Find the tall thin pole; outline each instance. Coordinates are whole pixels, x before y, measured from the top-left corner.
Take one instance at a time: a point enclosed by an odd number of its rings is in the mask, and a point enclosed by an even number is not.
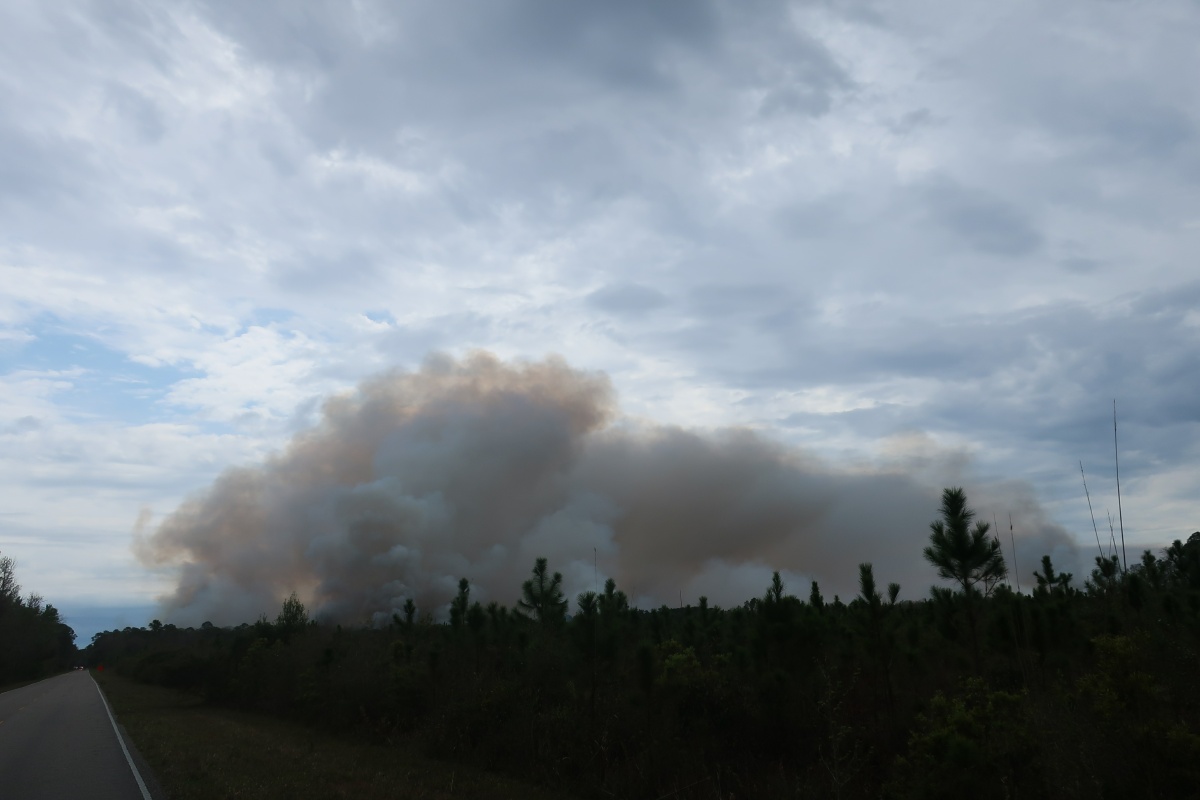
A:
[[[1010,540],[1012,545],[1013,553],[1014,576],[1016,580],[1018,594],[1020,593],[1019,574],[1019,570],[1017,564],[1017,553],[1015,543],[1015,537],[1013,533],[1013,527],[1011,517],[1011,512],[1008,516],[1010,527]]]
[[[995,511],[993,511],[993,528],[992,528],[994,536],[993,537],[998,547],[1000,547],[999,533],[997,532],[999,531],[997,519]],[[1011,588],[1012,581],[1010,575],[1009,583]]]
[[[1086,483],[1086,478],[1082,462],[1080,461],[1081,474],[1086,495],[1092,522],[1100,556],[1103,557],[1103,550],[1100,544],[1097,525],[1094,517],[1094,513],[1090,499],[1090,495]]]
[[[1117,424],[1116,401],[1114,397],[1113,404],[1114,449],[1114,458],[1116,466],[1116,476],[1119,511],[1119,518],[1121,534],[1121,544],[1123,567],[1123,571],[1127,572],[1127,562],[1123,524],[1123,511],[1121,505],[1121,499],[1119,477],[1119,460],[1117,442]]]

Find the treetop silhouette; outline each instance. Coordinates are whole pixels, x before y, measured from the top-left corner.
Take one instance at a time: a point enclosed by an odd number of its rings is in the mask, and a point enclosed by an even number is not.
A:
[[[556,571],[551,577],[548,572],[548,563],[546,558],[540,557],[536,559],[531,578],[522,584],[522,597],[518,601],[518,607],[523,611],[535,617],[540,621],[546,623],[561,621],[565,616],[568,604],[562,589],[563,576]]]
[[[973,522],[976,513],[967,505],[965,491],[958,486],[943,490],[940,519],[931,523],[930,545],[924,549],[923,555],[937,570],[939,577],[957,582],[965,594],[970,594],[978,583],[983,583],[985,597],[1007,576],[1007,568],[998,539],[987,537],[991,526],[985,522]]]

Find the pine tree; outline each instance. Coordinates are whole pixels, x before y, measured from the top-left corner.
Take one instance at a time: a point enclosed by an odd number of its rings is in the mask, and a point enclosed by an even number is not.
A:
[[[455,629],[459,628],[465,620],[469,606],[470,587],[469,582],[466,578],[461,578],[458,587],[458,592],[455,598],[451,601],[450,608],[450,619],[451,627]]]
[[[612,578],[608,578],[605,583],[604,590],[598,599],[600,614],[606,618],[617,618],[624,615],[629,609],[628,599],[625,593],[616,588],[616,583]]]
[[[536,559],[531,578],[522,584],[522,598],[518,600],[518,607],[523,611],[530,614],[543,623],[554,623],[562,621],[565,616],[568,604],[562,589],[562,575],[556,571],[551,577],[548,573],[547,558],[541,557]]]
[[[301,631],[308,625],[309,621],[307,610],[294,591],[284,602],[275,622],[275,628],[284,641],[288,641],[292,635]]]
[[[968,507],[964,490],[960,488],[946,488],[943,493],[941,511],[942,518],[931,523],[930,545],[923,550],[924,558],[937,568],[939,577],[956,581],[965,595],[971,593],[979,582],[984,582],[986,595],[994,584],[1008,573],[998,539],[987,537],[990,526],[987,522],[977,522],[971,527],[975,512]]]
[[[961,487],[945,488],[942,498],[941,518],[931,523],[930,545],[923,550],[924,558],[937,568],[939,577],[957,582],[961,588],[969,622],[977,671],[981,666],[977,630],[976,606],[973,597],[979,593],[975,586],[980,583],[984,585],[986,597],[1008,572],[998,539],[987,537],[990,526],[987,522],[976,522],[972,528],[975,512],[968,507],[965,492]]]
[[[768,589],[764,599],[768,605],[778,604],[782,601],[785,589],[779,571],[773,572],[771,585]]]
[[[818,612],[823,611],[825,604],[817,581],[813,581],[811,586],[809,602]]]

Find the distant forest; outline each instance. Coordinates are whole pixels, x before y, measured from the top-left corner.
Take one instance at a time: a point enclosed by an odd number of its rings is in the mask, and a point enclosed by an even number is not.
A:
[[[925,600],[899,600],[900,588],[866,562],[859,567],[859,594],[849,602],[825,598],[815,581],[797,598],[777,573],[763,594],[737,607],[633,608],[614,582],[569,601],[546,559],[537,560],[515,608],[472,601],[470,584],[463,579],[446,623],[436,623],[410,600],[387,627],[352,628],[314,623],[294,594],[274,618],[230,628],[161,625],[96,634],[85,657],[138,680],[198,693],[210,704],[274,715],[534,780],[578,796],[600,798],[842,798],[1197,797],[1200,788],[1200,532],[1126,565],[1120,555],[1097,555],[1090,577],[1061,573],[1043,556],[1031,594],[1010,590],[1000,544],[985,523],[976,522],[961,489],[947,489],[924,556],[948,588],[934,588]]]
[[[0,554],[0,689],[11,683],[35,679],[57,673],[73,666],[77,656],[74,631],[62,622],[58,610],[34,592],[23,598],[16,573],[16,561],[10,557]]]

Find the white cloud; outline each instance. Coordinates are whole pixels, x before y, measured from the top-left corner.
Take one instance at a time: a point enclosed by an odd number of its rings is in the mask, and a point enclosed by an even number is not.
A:
[[[706,427],[737,423],[771,431],[832,456],[874,458],[887,438],[914,429],[972,447],[984,472],[1031,479],[1085,541],[1070,465],[1082,457],[1100,463],[1107,403],[1116,395],[1129,417],[1131,501],[1147,533],[1195,527],[1196,508],[1177,491],[1194,473],[1197,322],[1195,188],[1200,176],[1199,11],[1185,0],[1145,4],[1066,2],[770,5],[702,1],[678,6],[600,4],[566,13],[516,0],[467,8],[446,4],[115,4],[103,10],[19,1],[0,10],[0,309],[0,431],[46,485],[56,481],[99,508],[97,562],[121,556],[138,510],[202,484],[223,459],[245,459],[279,445],[324,396],[384,367],[417,364],[430,349],[535,357],[558,351],[577,367],[608,370],[632,416]],[[54,558],[37,544],[81,520],[18,470],[1,485],[31,515],[20,540],[49,597],[83,566],[42,571]],[[107,360],[59,353],[50,334],[81,337],[105,349]],[[138,443],[125,466],[104,439]],[[121,483],[120,493],[93,485],[103,474]],[[133,368],[144,393],[126,392]]]

